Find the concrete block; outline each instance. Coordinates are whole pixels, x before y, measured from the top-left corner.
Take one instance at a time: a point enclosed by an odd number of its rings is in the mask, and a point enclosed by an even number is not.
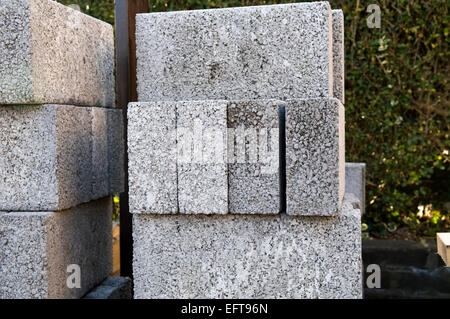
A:
[[[124,147],[125,143],[124,138],[124,126],[122,110],[117,110],[109,109],[106,111],[107,117],[108,155],[107,157],[109,165],[109,190],[108,194],[118,194],[123,192],[125,188],[124,181],[125,183],[125,178],[124,157],[125,153]]]
[[[274,98],[283,99],[294,98],[333,97],[332,36],[332,21],[331,10],[328,2],[312,2],[278,5],[202,10],[137,14],[136,31],[138,95],[139,101],[180,100],[210,100],[269,99]]]
[[[450,267],[450,233],[437,233],[437,246],[438,254],[440,255],[447,267]]]
[[[361,211],[361,206],[359,198],[358,198],[352,193],[346,193],[345,192],[343,201],[350,203],[354,209],[357,209]]]
[[[153,103],[130,103],[128,107],[128,136],[129,178],[129,195],[130,212],[135,213],[162,213],[171,214],[178,213],[176,142],[176,103],[164,102],[155,102]]]
[[[344,16],[342,10],[332,10],[333,32],[333,78],[334,76],[333,85],[333,96],[339,100],[340,100],[342,104],[345,104],[345,59],[344,45],[345,47],[344,38]]]
[[[118,194],[124,191],[124,155],[123,120],[122,111],[117,109],[91,108],[92,116],[93,158],[92,162],[93,194],[94,198],[100,198],[112,194]]]
[[[286,100],[286,177],[287,215],[305,215],[330,216],[336,214],[342,202],[345,186],[345,118],[343,105],[336,99],[310,99],[306,100]]]
[[[361,257],[361,220],[360,211],[352,208],[351,204],[344,203],[338,215],[331,217],[313,217],[278,215],[219,215],[209,216],[197,215],[193,216],[179,215],[133,215],[134,227],[134,297],[139,299],[148,298],[232,298],[362,298]]]
[[[108,197],[61,212],[0,212],[0,272],[0,299],[7,299],[75,298],[79,298],[101,282],[109,275],[112,269],[112,197]],[[80,266],[80,288],[68,288],[67,280],[74,270],[68,271],[68,266],[73,264]]]
[[[240,101],[230,102],[228,109],[228,169],[229,179],[228,183],[229,191],[229,214],[276,214],[280,212],[279,162],[279,118],[278,109],[281,102],[274,100],[253,100],[251,101]]]
[[[111,134],[117,130],[106,122],[108,112],[114,113],[116,117],[121,118],[121,111],[64,105],[25,105],[23,106],[4,106],[0,108],[0,144],[2,151],[0,155],[0,170],[2,178],[0,180],[0,210],[7,211],[60,211],[111,194],[112,188],[110,181],[112,173],[108,163],[108,149],[116,145],[116,137]]]
[[[132,299],[132,280],[127,277],[109,277],[87,294],[83,299]]]
[[[345,192],[354,194],[358,199],[361,209],[361,213],[364,214],[365,212],[365,183],[366,163],[345,163]]]
[[[53,198],[54,202],[59,204],[55,207],[49,206],[41,208],[37,208],[19,207],[20,210],[32,209],[41,210],[58,210],[70,208],[82,203],[89,202],[93,196],[92,181],[95,181],[94,186],[100,182],[99,175],[95,176],[93,158],[93,147],[92,122],[92,109],[72,106],[62,106],[50,105],[44,113],[46,117],[52,116],[52,112],[55,111],[55,118],[56,134],[50,137],[50,143],[56,143],[56,153],[52,154],[38,154],[32,151],[30,153],[31,157],[52,156],[56,157],[56,174],[57,192]],[[21,189],[28,194],[28,189]],[[103,178],[107,180],[107,175],[103,175]],[[49,199],[41,198],[44,202]],[[34,166],[32,170],[37,170]]]
[[[99,198],[104,194],[105,197],[109,192],[109,185],[110,187],[109,179],[103,177],[108,176],[109,168],[108,150],[109,150],[108,144],[107,113],[102,109],[96,108],[92,110],[92,135],[93,139],[92,146],[92,188],[93,195]]]
[[[228,103],[224,101],[194,101],[190,102],[177,102],[177,157],[178,195],[179,214],[226,214],[228,210],[228,178],[226,158],[227,136],[227,109]]]
[[[114,58],[114,42],[112,26],[54,1],[46,0],[6,0],[0,2],[0,104],[44,104],[49,103],[111,107],[115,105]]]

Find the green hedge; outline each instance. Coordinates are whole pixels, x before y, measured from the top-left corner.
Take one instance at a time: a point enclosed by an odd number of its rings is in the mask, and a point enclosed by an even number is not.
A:
[[[438,230],[448,230],[450,215],[444,204],[450,202],[449,154],[450,150],[449,127],[449,76],[450,72],[449,53],[449,0],[420,1],[404,0],[375,2],[381,7],[381,29],[369,29],[366,24],[368,14],[365,7],[373,1],[362,3],[358,0],[330,1],[332,8],[342,8],[345,16],[346,80],[346,141],[347,161],[367,163],[367,211],[363,226],[365,230],[376,236],[387,235],[401,227],[414,235],[433,235]],[[200,0],[168,1],[151,1],[151,11],[161,11],[228,7],[246,5],[270,4],[296,1],[204,1]],[[114,23],[113,0],[89,1],[63,0],[63,4],[78,3],[84,12],[111,23]]]

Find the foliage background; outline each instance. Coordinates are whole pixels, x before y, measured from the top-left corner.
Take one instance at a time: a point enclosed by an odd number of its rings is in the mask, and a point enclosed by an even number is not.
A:
[[[331,8],[343,8],[345,17],[346,82],[346,161],[367,163],[367,208],[363,226],[365,233],[377,237],[408,237],[433,236],[436,231],[449,230],[450,181],[449,158],[450,147],[449,136],[449,76],[450,72],[449,53],[449,0],[420,1],[406,0],[376,1],[331,0]],[[189,0],[150,0],[151,11],[162,11],[213,8],[294,2],[303,1]],[[85,13],[114,24],[114,0],[59,0],[65,4],[78,4]],[[370,3],[377,3],[381,9],[381,29],[369,29],[365,21],[369,15],[365,10]]]

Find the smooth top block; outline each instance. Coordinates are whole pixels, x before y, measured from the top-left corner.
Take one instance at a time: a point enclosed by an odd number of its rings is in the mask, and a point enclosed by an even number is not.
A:
[[[312,2],[292,4],[205,10],[184,11],[144,14],[137,14],[136,31],[138,99],[144,102],[168,100],[172,101],[217,99],[234,100],[246,99],[330,98],[333,94],[332,32],[332,17],[329,2]]]
[[[114,106],[115,101],[114,80],[114,46],[113,27],[108,24],[53,1],[47,0],[1,0],[0,5],[0,104],[65,104],[110,107]]]

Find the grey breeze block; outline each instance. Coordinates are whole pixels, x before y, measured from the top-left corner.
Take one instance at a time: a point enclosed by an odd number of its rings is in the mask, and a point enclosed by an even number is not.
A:
[[[305,215],[328,216],[336,214],[342,202],[345,189],[345,112],[343,105],[336,99],[310,99],[306,100],[286,100],[286,209],[288,215]]]
[[[351,202],[344,202],[342,209],[335,217],[314,217],[279,215],[214,215],[210,216],[198,215],[193,216],[179,215],[133,215],[134,255],[133,267],[134,279],[134,297],[138,299],[149,298],[347,298],[362,298],[361,251],[361,218],[359,210],[353,208]]]
[[[24,106],[5,106],[0,108],[0,161],[0,211],[57,211],[123,191],[123,152],[122,121],[121,111],[112,109],[54,105],[26,105]]]
[[[129,200],[130,212],[134,213],[173,214],[178,212],[176,140],[176,103],[164,102],[156,102],[154,103],[129,103],[128,108],[128,142]]]
[[[65,211],[57,212],[0,212],[0,299],[8,299],[80,298],[94,287],[103,281],[112,271],[112,197],[108,197],[78,206]],[[75,264],[80,267],[81,283],[80,288],[67,288],[67,278],[73,273],[68,266]]]
[[[235,101],[218,101],[162,102],[130,103],[128,110],[129,132],[128,136],[130,203],[130,210],[134,213],[163,214],[221,214],[232,213],[277,214],[279,209],[278,106],[281,102],[273,100]]]
[[[143,102],[167,100],[212,100],[270,99],[333,97],[332,16],[328,1],[278,5],[202,10],[138,14],[136,24],[137,66],[137,81],[138,99]]]
[[[195,102],[176,102],[177,119],[176,123],[177,133],[177,158],[178,212],[182,214],[228,214],[228,177],[226,157],[227,111],[227,101],[197,101]]]
[[[344,40],[344,16],[342,10],[332,10],[333,28],[333,74],[334,78],[333,83],[333,96],[341,101],[342,104],[345,104],[345,63]]]
[[[114,61],[114,42],[112,26],[54,1],[46,0],[2,0],[0,4],[0,104],[42,104],[49,103],[113,107],[115,102]]]
[[[346,163],[345,168],[345,193],[349,193],[354,194],[359,201],[360,202],[361,212],[363,215],[365,212],[365,183],[366,163]]]
[[[280,212],[279,150],[279,108],[282,102],[274,100],[253,100],[251,101],[235,101],[230,103],[228,107],[228,138],[227,145],[229,177],[229,214],[276,214]]]

